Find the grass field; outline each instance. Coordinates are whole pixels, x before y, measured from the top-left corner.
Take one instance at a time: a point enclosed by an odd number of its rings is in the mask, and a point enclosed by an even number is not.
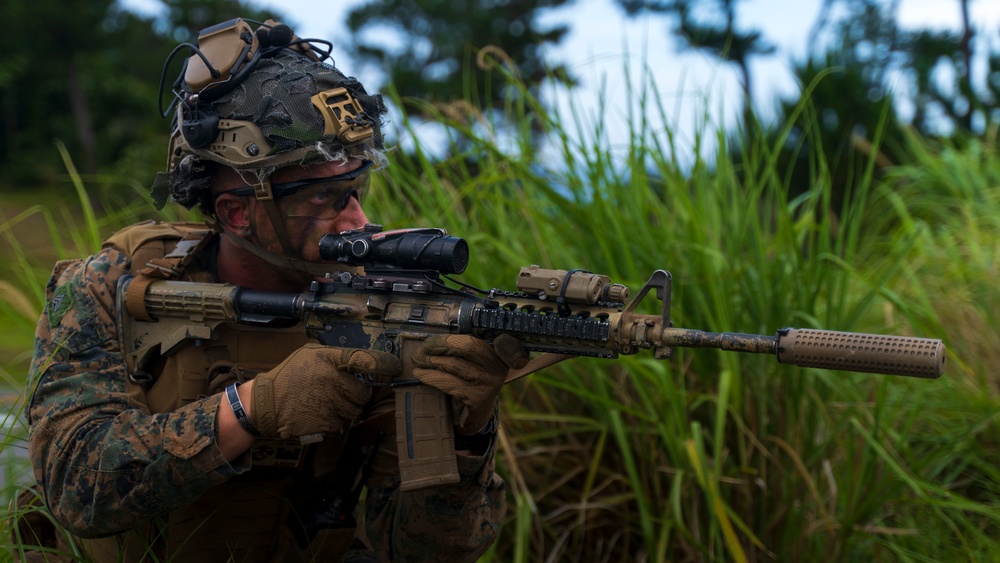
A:
[[[769,334],[786,325],[943,338],[950,350],[945,376],[939,380],[919,380],[779,366],[772,358],[705,350],[681,350],[664,362],[641,354],[618,360],[575,359],[507,387],[502,400],[501,471],[508,483],[510,512],[500,540],[486,559],[501,561],[917,561],[996,560],[1000,530],[997,378],[998,334],[991,313],[1000,307],[996,260],[1000,230],[1000,170],[994,145],[980,140],[958,149],[912,138],[916,161],[876,176],[872,167],[855,180],[849,207],[832,208],[831,172],[816,153],[813,184],[794,200],[771,140],[751,139],[736,158],[723,148],[707,162],[666,133],[637,120],[628,147],[611,146],[599,126],[574,115],[555,115],[512,106],[521,129],[500,131],[481,123],[465,129],[460,152],[442,161],[396,150],[366,204],[369,215],[389,227],[438,226],[470,241],[472,261],[462,280],[480,287],[512,288],[520,265],[600,272],[636,290],[656,268],[673,272],[672,319],[678,327]],[[138,203],[102,200],[102,187],[82,182],[74,192],[85,204],[58,203],[40,212],[52,241],[52,258],[77,256],[94,250],[100,238],[138,217]],[[27,242],[4,227],[15,275],[7,278],[14,290],[0,294],[0,329],[14,345],[2,357],[8,373],[24,359],[50,260],[32,259]],[[553,142],[542,159],[527,132],[545,130]]]

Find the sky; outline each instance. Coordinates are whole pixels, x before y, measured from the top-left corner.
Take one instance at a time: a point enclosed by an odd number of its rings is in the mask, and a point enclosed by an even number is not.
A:
[[[549,10],[540,17],[543,24],[569,23],[570,32],[561,45],[547,50],[547,58],[566,64],[580,78],[580,86],[569,92],[551,90],[543,94],[566,115],[570,108],[594,120],[604,119],[612,139],[623,137],[629,129],[624,119],[638,110],[637,101],[628,94],[643,86],[638,76],[653,83],[669,115],[662,125],[676,131],[681,142],[693,142],[694,132],[735,125],[743,101],[735,69],[699,52],[680,52],[669,32],[671,20],[659,15],[628,19],[612,0],[576,0],[562,8]],[[743,30],[756,29],[777,48],[776,56],[751,58],[755,107],[764,120],[773,115],[780,97],[794,97],[799,89],[790,70],[792,62],[805,59],[811,50],[810,33],[820,9],[821,0],[744,0],[737,5],[740,11],[737,21]],[[265,9],[271,6],[285,15],[299,37],[317,37],[335,42],[333,56],[339,69],[358,77],[371,91],[384,83],[384,75],[375,68],[354,68],[340,44],[346,31],[344,22],[350,9],[369,0],[248,0],[252,4]],[[936,29],[960,29],[959,0],[899,0],[898,20],[903,27],[930,27]],[[982,38],[988,36],[1000,43],[1000,3],[996,0],[970,0],[971,20]],[[158,6],[157,0],[123,0],[122,4],[147,14]],[[600,98],[604,98],[607,111],[616,115],[597,116]],[[633,77],[630,90],[626,75]]]

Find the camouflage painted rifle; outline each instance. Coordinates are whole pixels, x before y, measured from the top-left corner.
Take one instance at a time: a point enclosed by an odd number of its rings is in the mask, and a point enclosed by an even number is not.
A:
[[[404,490],[457,481],[450,409],[443,394],[408,378],[410,352],[424,339],[438,333],[471,334],[490,340],[503,332],[516,337],[528,350],[545,353],[508,377],[509,381],[571,356],[615,357],[648,348],[658,360],[672,356],[672,347],[713,348],[737,352],[773,354],[780,363],[817,368],[932,378],[941,376],[946,352],[941,340],[804,329],[780,329],[775,336],[707,332],[673,327],[670,318],[671,275],[657,269],[632,300],[626,286],[611,283],[608,277],[578,270],[550,270],[533,266],[520,269],[516,292],[447,287],[441,277],[465,271],[469,257],[468,243],[439,229],[409,229],[383,232],[379,225],[369,225],[364,230],[325,235],[320,243],[322,259],[364,269],[350,268],[331,272],[328,281],[313,283],[309,290],[298,294],[252,290],[232,285],[170,281],[153,281],[145,291],[145,311],[158,322],[145,322],[123,315],[123,349],[131,372],[141,369],[152,356],[170,354],[176,347],[194,339],[211,339],[213,328],[223,322],[266,323],[280,319],[301,321],[308,336],[326,345],[382,350],[396,354],[403,360],[404,379],[396,383],[398,449]],[[657,315],[635,313],[635,308],[653,290],[662,307]],[[131,279],[125,279],[118,293],[123,300]]]

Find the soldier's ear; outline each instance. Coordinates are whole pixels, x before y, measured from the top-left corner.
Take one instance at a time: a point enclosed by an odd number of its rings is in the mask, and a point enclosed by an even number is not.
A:
[[[215,212],[218,219],[227,229],[241,236],[246,236],[250,234],[252,217],[251,216],[251,198],[243,197],[225,193],[217,195],[215,203]]]

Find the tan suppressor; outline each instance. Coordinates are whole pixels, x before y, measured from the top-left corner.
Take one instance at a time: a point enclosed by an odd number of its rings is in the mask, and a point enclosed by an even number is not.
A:
[[[942,374],[946,355],[943,342],[939,340],[909,337],[879,335],[806,329],[785,329],[779,331],[776,353],[779,362],[806,367],[929,378],[937,378]]]

